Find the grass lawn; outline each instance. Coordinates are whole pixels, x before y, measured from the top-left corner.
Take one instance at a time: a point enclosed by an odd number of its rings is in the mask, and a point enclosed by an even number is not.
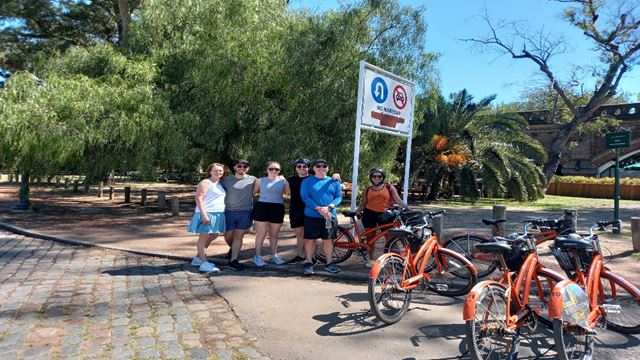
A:
[[[546,211],[560,211],[571,208],[577,210],[582,210],[592,208],[613,208],[614,204],[613,199],[587,198],[547,195],[543,198],[532,202],[520,202],[510,199],[504,199],[500,198],[492,199],[483,198],[478,200],[475,204],[465,201],[453,199],[448,201],[440,200],[430,204],[434,205],[460,207],[468,207],[482,209],[490,209],[494,205],[505,205],[509,208],[513,208]],[[620,200],[620,207],[629,206],[636,206],[640,205],[640,201],[632,200]],[[421,204],[419,201],[416,205]]]

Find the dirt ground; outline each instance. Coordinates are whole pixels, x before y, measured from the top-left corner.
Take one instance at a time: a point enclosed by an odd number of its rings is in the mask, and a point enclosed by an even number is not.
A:
[[[185,230],[194,208],[193,196],[195,187],[187,185],[161,184],[132,185],[132,203],[124,203],[123,185],[117,186],[113,199],[109,201],[106,189],[103,197],[98,197],[96,187],[87,194],[74,192],[61,186],[33,187],[31,198],[34,210],[26,212],[15,212],[11,210],[17,201],[17,186],[4,183],[0,185],[0,221],[46,234],[110,246],[117,248],[147,251],[176,256],[193,257],[195,249],[195,237]],[[622,235],[602,234],[601,241],[609,265],[618,272],[636,277],[640,269],[640,256],[633,254],[629,226],[630,216],[640,216],[640,202],[620,208],[623,222]],[[487,209],[415,205],[432,210],[446,209],[444,220],[444,238],[459,233],[473,232],[487,234],[490,230],[479,221],[484,217],[491,217],[491,210]],[[522,221],[532,217],[557,217],[561,214],[548,212],[525,210],[510,207],[507,211],[507,232],[522,230]],[[578,210],[579,226],[583,231],[596,220],[606,220],[612,217],[611,208]],[[295,239],[285,218],[279,242],[279,252],[285,259],[295,255]],[[171,196],[178,196],[180,200],[180,216],[172,216],[168,209],[160,210],[157,206],[157,192],[161,190],[166,191],[167,205]],[[254,254],[254,234],[246,234],[240,261],[251,259]],[[228,247],[220,240],[215,240],[207,253],[219,257],[227,253]],[[143,185],[148,191],[148,206],[140,206],[140,189]],[[544,244],[540,251],[544,259],[550,253]],[[361,266],[361,260],[352,255],[354,266]],[[545,264],[552,267],[556,262],[550,258]],[[339,222],[347,224],[348,219],[341,217]]]

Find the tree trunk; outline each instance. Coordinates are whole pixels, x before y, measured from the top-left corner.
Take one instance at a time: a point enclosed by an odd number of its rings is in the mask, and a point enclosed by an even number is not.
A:
[[[128,0],[118,0],[118,6],[120,18],[119,37],[119,47],[125,47],[127,42],[128,29],[131,19],[130,14],[130,10]]]
[[[30,206],[29,195],[30,190],[29,181],[30,176],[28,172],[22,172],[22,178],[20,183],[19,198],[19,204],[16,205],[15,210],[28,210],[29,206]]]
[[[579,125],[592,118],[592,114],[599,105],[597,107],[585,108],[584,111],[573,117],[573,119],[568,123],[562,126],[554,139],[548,152],[548,159],[543,168],[544,174],[546,178],[547,186],[551,181],[557,168],[561,156],[566,147],[567,143]]]

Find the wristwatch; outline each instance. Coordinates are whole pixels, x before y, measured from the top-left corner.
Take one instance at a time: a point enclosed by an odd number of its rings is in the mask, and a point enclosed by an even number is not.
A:
[[[329,204],[328,206],[329,210],[333,210],[335,207],[335,205],[333,204]]]

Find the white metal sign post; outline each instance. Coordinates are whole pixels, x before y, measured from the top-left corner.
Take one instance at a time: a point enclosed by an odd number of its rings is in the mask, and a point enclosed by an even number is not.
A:
[[[360,66],[354,149],[353,172],[353,189],[357,190],[358,176],[359,154],[361,132],[362,128],[388,134],[407,137],[407,148],[405,162],[405,173],[403,187],[403,200],[407,203],[408,195],[408,187],[412,139],[413,117],[415,98],[414,83],[363,61],[361,61]],[[351,209],[355,210],[356,206],[357,191],[352,191],[351,198]]]

